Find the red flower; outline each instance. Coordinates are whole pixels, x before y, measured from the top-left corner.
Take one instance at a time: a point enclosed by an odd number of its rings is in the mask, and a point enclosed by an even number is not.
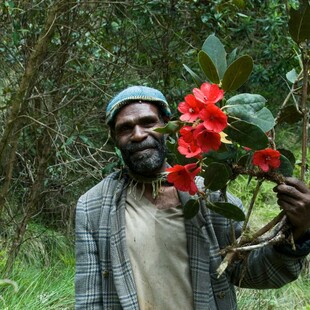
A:
[[[275,169],[279,167],[280,165],[280,155],[281,155],[279,151],[269,148],[267,149],[256,151],[253,155],[253,160],[252,158],[253,165],[259,166],[262,171],[266,172],[270,170],[268,169]]]
[[[221,139],[220,134],[212,131],[207,130],[203,124],[201,124],[197,126],[193,135],[197,142],[198,147],[200,147],[202,151],[206,153],[210,151],[210,150],[214,150],[214,151],[218,150],[221,144]]]
[[[202,103],[197,100],[196,99],[194,95],[190,94],[184,97],[185,101],[186,102],[183,102],[179,103],[178,108],[179,112],[183,113],[182,114],[180,118],[180,120],[187,122],[193,122],[197,119],[199,115],[199,111],[203,108],[203,103]]]
[[[224,91],[220,89],[218,85],[216,84],[211,84],[207,82],[201,85],[200,89],[196,88],[193,89],[193,93],[197,100],[203,103],[207,104],[211,103],[213,104],[221,100],[224,96]]]
[[[177,148],[180,154],[184,155],[186,158],[199,157],[201,156],[202,150],[197,144],[195,140],[190,141],[186,141],[183,136],[178,139],[178,148]]]
[[[212,131],[216,132],[220,132],[227,127],[227,116],[220,108],[215,105],[211,104],[207,105],[201,110],[199,114],[200,118],[204,121],[203,123],[206,129]]]
[[[193,132],[195,129],[194,127],[190,126],[184,126],[179,130],[181,131],[179,131],[184,140],[184,141],[189,142],[191,142],[193,139]]]
[[[169,173],[167,177],[167,181],[174,184],[175,187],[180,190],[183,191],[189,192],[190,195],[193,195],[198,192],[198,189],[194,181],[194,179],[201,169],[200,167],[197,167],[196,163],[192,163],[184,166],[178,165],[176,165],[170,168],[165,169]]]

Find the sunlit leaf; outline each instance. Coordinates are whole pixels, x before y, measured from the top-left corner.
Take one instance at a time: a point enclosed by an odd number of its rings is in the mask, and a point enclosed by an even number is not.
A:
[[[227,67],[226,58],[226,52],[224,46],[218,38],[214,35],[210,35],[205,41],[203,44],[202,49],[210,58],[215,66],[217,72],[220,79],[222,79]]]
[[[310,8],[308,0],[303,0],[302,3],[298,9],[298,10],[291,9],[289,13],[290,18],[288,24],[290,34],[293,40],[298,43],[303,42],[310,39]]]
[[[289,82],[294,83],[295,83],[296,79],[297,81],[298,75],[295,69],[292,69],[292,70],[287,73],[286,72],[286,77]]]
[[[254,124],[258,126],[265,132],[269,131],[274,127],[275,123],[274,118],[270,110],[265,107],[264,108],[266,100],[263,96],[256,94],[248,94],[246,93],[237,95],[227,100],[225,108],[226,112],[231,116],[248,122]]]
[[[203,51],[200,51],[198,54],[198,61],[201,68],[209,80],[210,82],[218,84],[220,82],[218,73],[216,68],[210,57]]]
[[[257,126],[253,124],[243,121],[235,121],[230,123],[228,127],[224,130],[230,139],[240,144],[240,145],[248,147],[254,150],[265,149],[268,145],[268,138],[263,130]]]
[[[214,162],[209,165],[206,170],[202,175],[204,178],[204,183],[206,188],[214,191],[219,190],[225,187],[230,178],[232,173],[230,168],[226,165],[219,163]]]
[[[232,91],[237,89],[245,83],[249,77],[252,71],[253,67],[253,61],[251,57],[247,55],[245,55],[238,58],[238,59],[231,63],[225,72],[223,77],[222,84],[222,88],[226,91]]]
[[[220,202],[212,203],[208,201],[207,200],[206,205],[210,210],[211,210],[229,219],[235,220],[238,221],[243,221],[245,218],[244,212],[237,206],[229,203],[224,202]]]

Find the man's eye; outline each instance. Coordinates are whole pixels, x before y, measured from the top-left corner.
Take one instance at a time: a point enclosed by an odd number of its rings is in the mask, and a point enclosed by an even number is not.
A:
[[[124,126],[119,128],[116,130],[117,135],[118,134],[120,134],[128,132],[132,130],[132,127],[130,126]]]

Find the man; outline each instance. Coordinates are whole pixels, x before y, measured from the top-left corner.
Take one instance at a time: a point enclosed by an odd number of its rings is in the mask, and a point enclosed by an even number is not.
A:
[[[221,309],[237,309],[234,285],[253,288],[277,288],[297,278],[301,269],[303,260],[310,251],[310,191],[302,182],[289,177],[286,183],[276,187],[279,204],[291,222],[296,244],[295,252],[287,245],[267,246],[251,252],[248,259],[235,262],[219,278],[216,271],[223,258],[220,254],[220,250],[230,244],[231,222],[201,205],[199,213],[192,220],[183,220],[182,207],[191,196],[183,192],[179,192],[170,184],[163,182],[161,173],[166,169],[166,159],[165,137],[153,129],[162,126],[171,114],[167,101],[162,93],[155,89],[142,86],[133,86],[124,90],[114,97],[108,105],[106,117],[114,142],[119,149],[128,168],[111,174],[81,197],[78,203],[76,217],[76,309],[156,309],[160,310]],[[228,195],[229,202],[242,207],[241,202],[232,195]],[[210,197],[213,201],[222,199],[218,192],[213,192]],[[241,222],[234,224],[237,235],[240,232]]]

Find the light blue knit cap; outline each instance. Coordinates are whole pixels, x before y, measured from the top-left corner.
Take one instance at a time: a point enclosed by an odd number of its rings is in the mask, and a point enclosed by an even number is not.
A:
[[[120,110],[124,106],[129,103],[136,102],[149,102],[154,104],[158,106],[164,115],[170,118],[171,114],[171,111],[164,95],[158,90],[150,87],[142,86],[131,86],[118,93],[108,104],[106,110],[106,123],[109,125],[114,119],[116,115]]]

